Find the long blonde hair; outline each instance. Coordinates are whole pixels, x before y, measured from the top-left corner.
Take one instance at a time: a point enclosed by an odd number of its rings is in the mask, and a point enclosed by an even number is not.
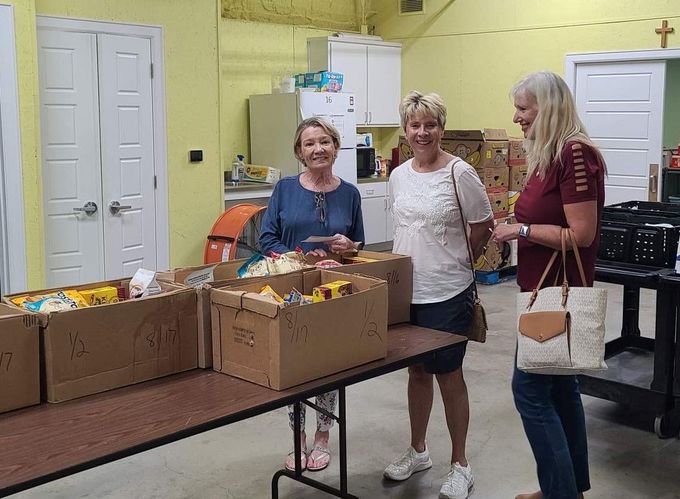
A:
[[[558,159],[562,165],[561,152],[568,141],[577,141],[591,146],[597,154],[606,174],[606,167],[600,152],[588,135],[584,125],[577,114],[575,103],[569,88],[561,77],[553,72],[545,71],[540,71],[529,74],[517,83],[511,90],[511,96],[513,100],[517,95],[522,93],[535,99],[538,109],[537,115],[532,125],[533,141],[527,141],[527,160],[529,176],[535,172],[543,179],[553,160]]]

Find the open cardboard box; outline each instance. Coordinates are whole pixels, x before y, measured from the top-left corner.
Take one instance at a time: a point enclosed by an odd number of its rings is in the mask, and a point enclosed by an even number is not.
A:
[[[228,282],[238,278],[237,271],[248,259],[241,259],[219,263],[182,268],[156,273],[156,281],[165,281],[184,285],[196,288],[197,297],[198,353],[198,368],[210,368],[212,364],[212,331],[210,317],[210,304],[209,289],[212,284],[218,282]]]
[[[253,279],[222,288],[213,288],[210,292],[213,334],[213,366],[214,370],[278,390],[283,389],[385,357],[387,353],[387,283],[375,278],[326,270],[311,270]],[[292,305],[282,308],[270,298],[257,294],[265,282],[282,296],[295,287],[304,294],[312,294],[313,287],[337,280],[352,281],[353,294],[306,305]]]
[[[0,413],[40,403],[40,366],[39,343],[39,319],[37,315],[10,305],[0,304]]]
[[[163,293],[154,296],[39,315],[42,325],[41,339],[44,352],[45,384],[45,398],[50,402],[59,402],[179,372],[197,367],[197,296],[195,290],[171,283],[159,281]],[[128,278],[6,296],[5,301],[21,296],[44,294],[61,289],[87,289],[130,282]]]
[[[202,283],[201,287],[197,288],[198,318],[198,366],[202,368],[212,367],[213,356],[212,349],[212,335],[210,301],[210,289],[232,285],[243,280],[238,279],[237,271],[247,260],[241,259],[225,262],[177,269],[156,274],[157,280],[171,282],[191,286]],[[356,256],[377,260],[372,262],[343,265],[338,271],[354,274],[358,273],[382,279],[388,282],[389,306],[388,321],[389,325],[410,321],[410,306],[412,295],[412,266],[410,257],[391,253],[360,251]],[[342,255],[331,254],[323,258],[310,256],[306,257],[307,262],[312,266],[319,260],[330,259],[342,262]]]
[[[323,257],[306,256],[306,260],[312,265],[321,260],[332,259],[340,262],[344,265],[335,269],[340,272],[352,274],[358,273],[387,281],[388,287],[389,304],[388,321],[389,325],[410,321],[410,307],[412,296],[412,264],[411,257],[392,253],[366,251],[360,251],[355,255],[349,255],[349,257],[356,256],[377,261],[372,262],[343,264],[347,260],[341,255],[333,254]]]

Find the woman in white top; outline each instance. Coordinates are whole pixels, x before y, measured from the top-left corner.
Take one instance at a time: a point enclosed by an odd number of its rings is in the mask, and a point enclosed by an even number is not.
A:
[[[413,295],[411,309],[411,324],[465,335],[472,319],[473,301],[473,280],[464,231],[468,231],[474,258],[478,257],[493,228],[493,213],[484,187],[472,166],[439,147],[446,121],[446,106],[437,94],[422,94],[412,90],[400,104],[401,125],[415,156],[392,172],[389,183],[394,223],[394,252],[411,256],[413,264]],[[469,405],[466,385],[463,376],[462,365],[467,343],[461,343],[436,355],[431,361],[409,368],[408,401],[411,430],[411,445],[405,454],[387,467],[383,475],[392,480],[405,480],[415,472],[430,468],[432,464],[426,444],[426,432],[433,401],[433,377],[436,377],[441,392],[452,445],[451,469],[440,491],[440,498],[467,498],[473,484],[473,475],[465,454],[465,446],[469,416]],[[461,208],[469,226],[462,228]],[[455,194],[452,174],[459,194],[460,207]]]

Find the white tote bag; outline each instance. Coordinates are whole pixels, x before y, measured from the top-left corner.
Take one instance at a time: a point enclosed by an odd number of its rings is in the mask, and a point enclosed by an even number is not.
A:
[[[564,278],[561,286],[554,286],[541,289],[543,283],[560,251],[555,251],[545,269],[537,287],[531,292],[519,293],[517,297],[518,336],[517,368],[525,372],[543,374],[571,375],[589,372],[601,371],[607,369],[604,359],[605,347],[605,322],[607,293],[605,289],[586,287],[586,280],[574,235],[571,229],[561,229],[562,252],[562,271]],[[570,287],[566,275],[566,237],[571,237],[572,246],[578,267],[583,287]]]

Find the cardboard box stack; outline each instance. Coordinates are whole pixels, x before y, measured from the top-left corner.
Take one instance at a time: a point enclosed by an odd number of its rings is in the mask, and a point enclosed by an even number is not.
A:
[[[39,345],[39,316],[33,314],[10,305],[0,304],[0,413],[40,403],[40,368]]]
[[[514,206],[526,182],[527,174],[527,170],[526,155],[523,146],[523,139],[519,138],[509,138],[509,156],[508,160],[509,168],[509,214],[514,215]]]
[[[448,152],[463,159],[475,168],[487,191],[496,218],[505,218],[508,214],[508,189],[511,182],[510,173],[508,169],[509,159],[509,142],[505,129],[498,129],[487,128],[480,130],[445,130],[441,142],[441,147]],[[401,164],[412,157],[413,153],[404,136],[399,138],[399,159]]]
[[[387,328],[388,294],[386,281],[369,277],[325,270],[312,270],[252,279],[210,291],[213,337],[213,366],[214,370],[245,379],[261,385],[280,390],[385,357],[387,353]],[[305,295],[312,295],[314,287],[342,280],[351,283],[352,293],[319,302],[284,306],[260,291],[266,285],[281,297],[295,289]]]

